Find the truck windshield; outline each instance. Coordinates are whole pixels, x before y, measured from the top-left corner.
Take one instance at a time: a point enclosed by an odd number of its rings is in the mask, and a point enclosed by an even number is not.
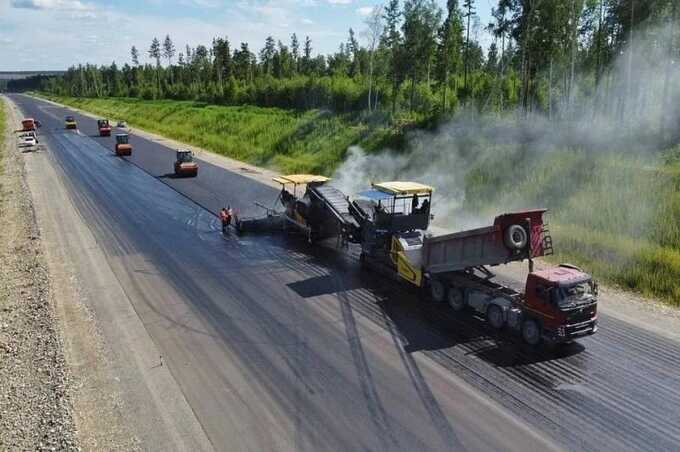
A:
[[[584,281],[569,286],[555,287],[553,295],[555,301],[560,308],[568,307],[580,304],[588,301],[593,298],[593,289],[591,281]]]

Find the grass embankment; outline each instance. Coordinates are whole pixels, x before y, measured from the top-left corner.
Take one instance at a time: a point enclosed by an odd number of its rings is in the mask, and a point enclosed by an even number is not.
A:
[[[524,156],[521,164],[511,158],[496,160],[509,162],[513,169],[501,165],[481,162],[468,174],[466,199],[470,208],[484,211],[490,206],[496,210],[503,206],[528,205],[543,205],[551,208],[551,230],[555,244],[555,261],[568,261],[581,265],[600,278],[647,295],[661,298],[676,306],[680,304],[680,165],[672,156],[680,153],[680,148],[670,152],[655,165],[650,166],[650,158],[616,153],[595,155],[573,149],[563,149],[540,155],[528,165]],[[487,190],[489,186],[501,189]]]
[[[555,261],[568,261],[581,265],[600,279],[680,305],[680,148],[661,156],[636,156],[631,153],[601,153],[570,149],[535,149],[530,152],[519,144],[491,145],[481,137],[465,143],[465,209],[491,218],[499,212],[531,206],[545,206],[551,209],[551,229],[555,244]],[[192,102],[65,98],[50,97],[56,101],[111,118],[123,118],[132,125],[202,147],[227,156],[258,165],[273,167],[284,172],[308,172],[330,174],[343,160],[350,145],[359,144],[367,152],[399,147],[403,142],[403,132],[355,115],[335,115],[321,111],[298,112],[271,108],[215,106]],[[433,159],[432,167],[423,171],[443,171]]]
[[[397,130],[374,122],[361,114],[332,114],[326,111],[313,110],[304,112],[249,106],[217,106],[199,102],[160,100],[156,101],[122,98],[105,99],[77,98],[42,95],[48,99],[113,119],[125,119],[131,127],[136,127],[209,150],[222,155],[257,165],[271,167],[285,173],[309,172],[329,175],[344,158],[349,146],[358,144],[368,150],[379,149],[398,140],[400,134]]]

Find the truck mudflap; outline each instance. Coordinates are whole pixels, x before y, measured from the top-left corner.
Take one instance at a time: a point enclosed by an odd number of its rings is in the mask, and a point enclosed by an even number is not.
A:
[[[543,330],[543,339],[548,342],[554,344],[568,343],[579,338],[594,334],[598,331],[597,319],[591,319],[587,321],[559,327],[554,330]]]

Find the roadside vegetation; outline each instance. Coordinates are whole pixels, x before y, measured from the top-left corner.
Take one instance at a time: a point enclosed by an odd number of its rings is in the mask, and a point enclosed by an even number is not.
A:
[[[490,216],[509,207],[545,206],[550,208],[549,220],[555,247],[555,255],[552,259],[558,262],[571,262],[582,266],[600,278],[613,282],[622,287],[663,299],[680,307],[680,165],[677,160],[680,155],[680,146],[662,156],[658,166],[650,166],[647,159],[623,153],[605,153],[594,157],[585,152],[571,149],[563,149],[542,156],[528,165],[514,167],[512,178],[502,165],[478,164],[468,174],[466,180],[466,211],[485,212]]]

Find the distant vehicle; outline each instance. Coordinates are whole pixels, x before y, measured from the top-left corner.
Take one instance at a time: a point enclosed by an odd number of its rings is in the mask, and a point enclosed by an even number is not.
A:
[[[69,115],[65,117],[65,129],[70,129],[74,130],[77,129],[77,125],[76,121],[74,117]]]
[[[174,164],[174,174],[177,176],[181,176],[196,177],[198,172],[198,164],[194,159],[193,152],[189,150],[181,149],[176,151],[176,160]]]
[[[117,123],[116,127],[119,128],[126,128],[127,126],[126,122],[122,120],[119,120]]]
[[[109,123],[108,119],[99,119],[97,122],[99,134],[101,136],[110,136],[111,134],[111,127]]]
[[[116,134],[115,154],[118,156],[130,156],[132,151],[132,147],[129,143],[129,134]]]
[[[26,118],[22,120],[22,131],[35,131],[37,126],[36,121],[32,118]]]

